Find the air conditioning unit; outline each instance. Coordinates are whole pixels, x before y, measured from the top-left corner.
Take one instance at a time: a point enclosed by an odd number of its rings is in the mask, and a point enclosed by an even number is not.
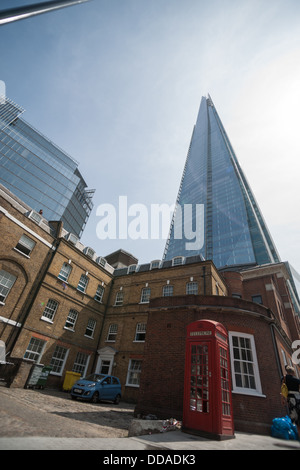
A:
[[[72,233],[68,233],[66,237],[66,239],[72,243],[72,244],[77,245],[75,244],[79,241],[78,237],[77,237]]]
[[[90,257],[91,258],[93,258],[95,254],[95,252],[92,248],[88,247],[85,247],[83,251],[83,253]]]

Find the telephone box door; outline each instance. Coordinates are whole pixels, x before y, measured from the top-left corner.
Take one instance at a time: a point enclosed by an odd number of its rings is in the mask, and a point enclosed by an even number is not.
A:
[[[199,320],[190,324],[187,328],[185,373],[183,415],[183,424],[182,429],[191,432],[218,439],[225,439],[234,437],[229,362],[228,339],[227,331],[221,323],[210,320]]]
[[[211,353],[211,345],[209,341],[200,343],[189,343],[189,359],[187,362],[189,365],[189,370],[187,371],[186,392],[187,402],[186,400],[185,419],[185,426],[192,429],[196,427],[201,414],[201,421],[208,433],[212,427],[212,413],[211,390],[211,366],[212,362]]]

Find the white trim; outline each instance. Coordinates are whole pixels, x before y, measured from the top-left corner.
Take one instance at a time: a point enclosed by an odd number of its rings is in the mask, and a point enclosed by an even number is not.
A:
[[[232,387],[232,393],[238,393],[246,395],[265,397],[262,392],[258,363],[254,338],[254,336],[246,333],[234,331],[229,331],[229,341],[230,349],[231,365]],[[256,388],[254,389],[247,388],[241,387],[236,386],[233,349],[232,338],[233,336],[247,338],[250,340],[252,357],[253,357],[253,363],[254,376]]]
[[[65,368],[66,363],[70,350],[71,349],[64,347],[66,346],[61,346],[60,344],[56,344],[56,346],[53,353],[52,357],[50,361],[50,365],[53,358],[54,352],[56,351],[56,347],[60,347],[66,349],[66,354],[62,362],[61,372],[55,372],[51,371],[50,374],[53,375],[58,376],[62,376]]]
[[[15,326],[19,328],[23,325],[21,323],[17,323],[16,321],[11,320],[4,317],[0,316],[0,322],[6,323],[10,325]],[[0,304],[2,305],[6,305],[4,304],[2,304],[2,301]]]
[[[4,215],[24,230],[29,233],[48,247],[54,250],[55,250],[55,247],[53,245],[29,228],[24,224],[10,214],[6,209],[1,206],[0,207],[0,211],[4,213]]]
[[[109,370],[108,376],[109,375],[111,375],[113,366],[114,364],[114,357],[117,351],[117,350],[109,346],[106,346],[97,351],[98,355],[99,354],[96,367],[95,370],[96,373],[100,373],[103,360],[104,361],[110,361]]]

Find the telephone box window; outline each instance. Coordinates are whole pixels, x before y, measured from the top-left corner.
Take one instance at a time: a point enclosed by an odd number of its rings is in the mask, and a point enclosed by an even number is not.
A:
[[[220,360],[221,376],[222,410],[223,415],[231,415],[230,398],[230,394],[228,368],[227,351],[222,347],[220,347]]]
[[[190,404],[190,409],[195,410],[202,413],[209,413],[209,400],[208,359],[208,345],[193,345],[191,353],[191,371]]]

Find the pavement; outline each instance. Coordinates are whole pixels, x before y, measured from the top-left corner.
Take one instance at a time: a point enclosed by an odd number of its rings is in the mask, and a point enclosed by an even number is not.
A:
[[[267,436],[256,435],[245,433],[235,433],[235,439],[220,441],[215,441],[187,434],[179,430],[162,433],[143,436],[116,438],[59,438],[31,436],[29,437],[6,437],[0,438],[0,450],[83,450],[128,451],[147,451],[147,453],[162,451],[170,451],[171,456],[174,452],[183,451],[190,453],[195,453],[206,450],[210,451],[217,450],[249,450],[300,450],[300,445],[299,441],[288,441],[274,438]]]
[[[109,452],[110,459],[115,455],[139,455],[140,462],[145,463],[145,458],[153,458],[166,453],[171,456],[180,455],[198,456],[201,451],[208,450],[300,450],[300,442],[277,439],[270,436],[236,432],[233,439],[217,441],[185,433],[178,429],[165,432],[158,432],[144,435],[128,437],[128,430],[133,418],[134,405],[125,403],[118,405],[103,403],[95,404],[79,402],[73,402],[68,395],[62,392],[18,389],[11,389],[0,387],[0,450],[87,450],[102,451],[98,456],[107,456]],[[195,463],[188,461],[182,463]]]

